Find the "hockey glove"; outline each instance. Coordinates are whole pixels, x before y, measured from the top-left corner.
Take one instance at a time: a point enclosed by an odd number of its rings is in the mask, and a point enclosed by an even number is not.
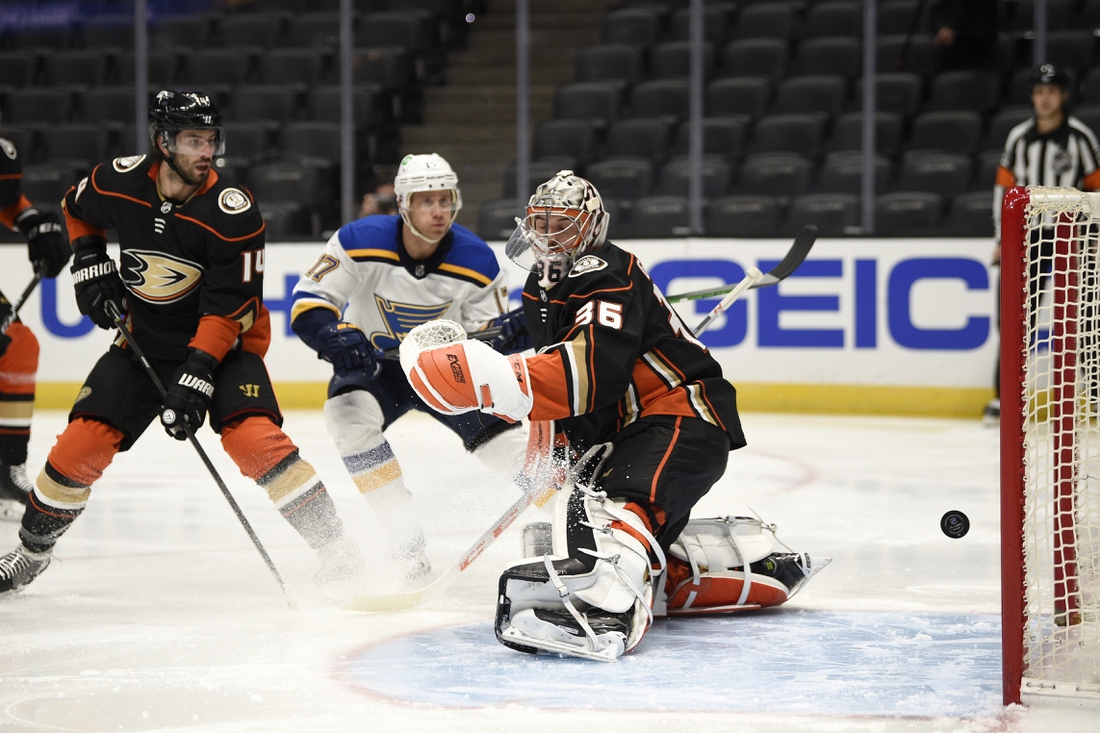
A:
[[[339,378],[354,374],[364,374],[370,379],[376,378],[381,369],[380,359],[381,353],[373,348],[362,331],[349,323],[338,321],[326,325],[320,329],[316,337],[321,357],[333,364],[335,375]]]
[[[446,415],[457,415],[476,410],[494,415],[509,422],[518,422],[527,416],[534,403],[525,358],[517,354],[506,356],[494,351],[482,341],[466,340],[424,350],[417,355],[407,374],[410,384],[421,399],[436,411]]]
[[[160,419],[168,434],[178,440],[184,440],[188,437],[181,423],[186,422],[192,433],[202,426],[214,391],[213,380],[213,371],[218,367],[218,359],[198,349],[191,349],[187,361],[175,371],[172,383],[164,397]]]
[[[107,303],[112,302],[119,313],[125,313],[125,300],[126,290],[118,273],[114,262],[107,254],[105,240],[99,237],[88,237],[79,238],[74,244],[74,258],[71,270],[74,284],[76,300],[79,311],[90,318],[99,328],[108,329],[114,328],[114,320],[107,308]]]
[[[525,314],[522,307],[501,315],[489,322],[488,328],[499,327],[500,334],[487,342],[495,350],[504,354],[518,353],[533,347],[532,339],[527,327]]]
[[[24,210],[15,220],[15,227],[28,236],[28,255],[36,270],[47,278],[55,278],[68,262],[72,251],[62,234],[62,229],[57,215],[51,212],[40,212],[32,207]]]

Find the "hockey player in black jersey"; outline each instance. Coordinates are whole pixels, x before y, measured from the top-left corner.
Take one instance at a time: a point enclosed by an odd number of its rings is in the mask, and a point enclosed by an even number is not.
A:
[[[19,520],[32,485],[26,475],[25,465],[35,398],[35,381],[38,363],[39,345],[32,331],[16,318],[0,335],[0,519]],[[22,167],[19,152],[11,141],[0,137],[0,223],[13,230],[23,233],[27,237],[28,255],[35,271],[48,278],[56,277],[71,257],[71,250],[64,238],[58,216],[51,212],[38,210],[22,192]],[[12,313],[12,304],[0,293],[0,323],[7,323]]]
[[[113,310],[125,313],[134,338],[168,390],[164,398],[125,342],[117,340],[95,365],[77,396],[66,428],[53,447],[29,497],[20,532],[21,545],[0,560],[0,594],[31,582],[48,565],[55,542],[82,512],[94,485],[118,452],[128,450],[158,415],[166,431],[179,440],[187,439],[180,420],[196,431],[208,416],[226,451],[244,475],[256,481],[291,525],[322,556],[321,580],[353,573],[362,565],[356,547],[347,539],[324,485],[281,428],[282,418],[263,360],[270,340],[269,314],[262,302],[264,222],[250,193],[219,177],[210,164],[224,146],[220,114],[205,94],[191,91],[161,91],[149,110],[151,154],[121,158],[100,164],[65,195],[64,207],[74,255],[72,270],[78,308],[102,329],[114,328]],[[116,230],[121,248],[118,265],[106,252],[107,229]]]
[[[552,552],[514,565],[500,577],[495,635],[505,645],[524,652],[546,651],[611,661],[637,645],[656,614],[672,615],[743,610],[779,604],[788,599],[814,572],[808,555],[776,551],[767,526],[746,518],[688,520],[691,509],[725,472],[729,452],[745,445],[733,388],[703,344],[692,335],[632,254],[606,241],[608,215],[592,183],[563,170],[538,188],[505,252],[530,273],[523,294],[526,323],[538,352],[534,356],[502,355],[472,339],[428,347],[414,329],[402,346],[402,363],[414,388],[427,403],[448,415],[477,409],[512,420],[527,418],[556,439],[541,441],[568,456],[564,471],[549,470],[550,478],[565,472],[552,529]]]

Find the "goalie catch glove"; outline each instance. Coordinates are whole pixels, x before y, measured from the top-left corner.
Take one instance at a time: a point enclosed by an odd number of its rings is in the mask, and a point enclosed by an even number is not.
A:
[[[203,425],[214,390],[213,372],[218,367],[218,359],[198,349],[191,349],[187,361],[176,370],[172,383],[164,397],[160,419],[167,433],[177,440],[187,440],[187,434],[182,423],[186,422],[193,432]]]
[[[125,303],[126,289],[118,273],[115,263],[106,253],[106,242],[102,237],[84,236],[74,242],[73,263],[71,267],[77,305],[81,314],[86,315],[100,328],[109,329],[114,328],[114,319],[107,305],[110,301],[121,315],[126,311]]]
[[[460,326],[454,324],[454,336],[462,340],[431,343],[421,338],[421,333],[430,333],[451,322],[441,320],[426,323],[413,329],[401,344],[401,364],[412,387],[419,397],[435,411],[448,415],[457,415],[476,410],[492,414],[509,422],[518,422],[527,416],[534,404],[525,359],[518,354],[505,356],[495,351],[485,342],[467,339]]]
[[[46,278],[54,278],[60,273],[72,255],[72,249],[63,237],[61,224],[57,215],[51,212],[41,212],[32,207],[26,209],[15,219],[14,224],[17,229],[28,236],[28,257],[38,271]]]

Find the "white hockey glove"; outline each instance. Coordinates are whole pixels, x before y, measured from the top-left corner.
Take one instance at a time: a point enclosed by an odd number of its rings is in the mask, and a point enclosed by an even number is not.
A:
[[[454,415],[479,410],[511,422],[518,422],[527,416],[534,404],[525,360],[519,355],[504,356],[482,342],[467,339],[423,349],[414,328],[401,346],[401,362],[412,387],[424,402],[441,414]],[[416,328],[431,327],[435,321]]]

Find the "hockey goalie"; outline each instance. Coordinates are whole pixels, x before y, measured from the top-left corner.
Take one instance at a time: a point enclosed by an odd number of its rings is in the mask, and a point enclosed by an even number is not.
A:
[[[443,415],[479,410],[513,422],[528,419],[533,425],[526,479],[558,487],[550,545],[534,540],[530,557],[508,568],[500,578],[495,627],[497,638],[508,647],[530,653],[541,651],[611,661],[637,646],[657,614],[715,613],[776,605],[790,598],[822,564],[801,553],[775,551],[773,528],[745,518],[689,520],[691,509],[725,472],[730,452],[745,445],[734,389],[704,345],[692,335],[632,254],[606,241],[608,215],[592,183],[563,170],[537,189],[506,248],[506,255],[530,273],[523,292],[524,316],[537,353],[504,355],[467,336],[458,324],[436,320],[413,329],[401,346],[401,365],[421,400]]]

